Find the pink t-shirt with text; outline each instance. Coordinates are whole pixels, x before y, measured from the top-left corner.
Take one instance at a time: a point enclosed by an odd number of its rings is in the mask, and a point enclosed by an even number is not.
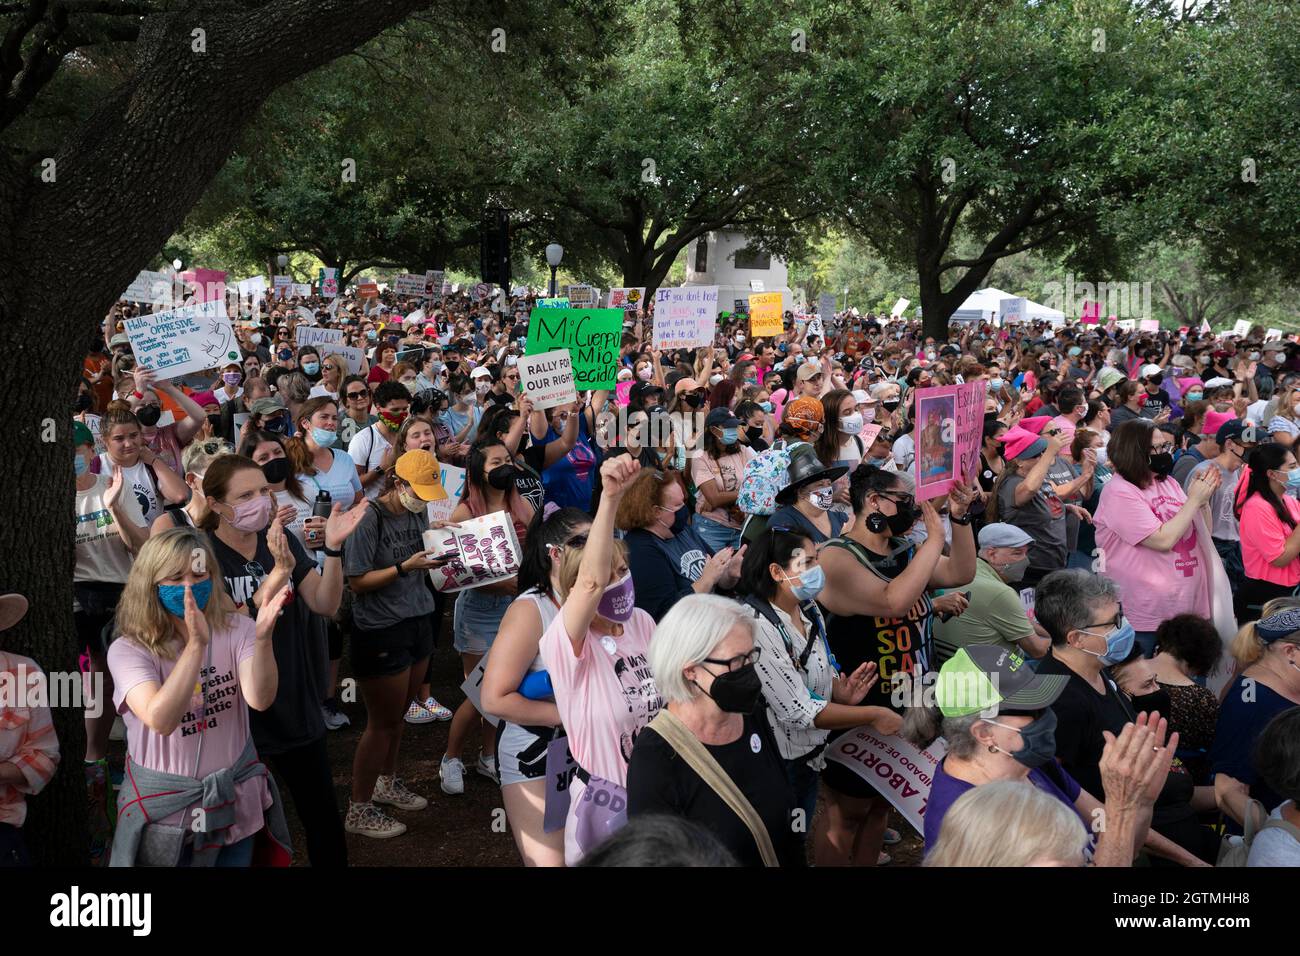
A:
[[[1124,614],[1137,631],[1155,631],[1160,623],[1182,612],[1210,617],[1210,575],[1198,550],[1198,534],[1194,526],[1166,553],[1140,544],[1180,511],[1187,497],[1175,479],[1153,480],[1149,488],[1141,489],[1117,474],[1103,488],[1095,516],[1096,540],[1105,564],[1097,570],[1120,585]]]
[[[648,663],[648,647],[656,624],[651,615],[637,607],[617,639],[589,631],[580,657],[575,655],[561,614],[557,615],[540,640],[539,650],[554,687],[556,702],[574,759],[587,772],[626,787],[627,767],[637,735],[659,711],[662,703]]]
[[[1256,493],[1244,503],[1239,524],[1244,571],[1247,577],[1284,586],[1300,585],[1300,557],[1280,568],[1271,564],[1283,551],[1286,541],[1293,529],[1280,520],[1270,504]],[[1295,523],[1300,524],[1300,502],[1288,495],[1281,499]]]
[[[134,687],[151,680],[161,687],[176,666],[176,661],[163,659],[125,635],[115,639],[108,649],[108,663],[114,686],[114,705],[126,724],[128,752],[137,764],[166,773],[199,778],[235,765],[250,737],[248,709],[239,686],[238,664],[254,655],[256,626],[250,617],[232,613],[226,626],[211,633],[209,651],[178,729],[165,737],[148,728],[130,709],[125,698]],[[230,843],[252,835],[263,827],[263,811],[272,804],[265,777],[258,776],[236,785],[236,819],[230,834]],[[183,810],[153,823],[190,827],[189,811]],[[206,714],[199,712],[206,694]],[[129,778],[122,787],[130,789]]]

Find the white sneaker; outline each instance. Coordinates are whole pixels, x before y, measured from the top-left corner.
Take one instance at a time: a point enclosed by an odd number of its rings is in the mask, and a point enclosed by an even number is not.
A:
[[[423,703],[423,707],[432,715],[432,719],[439,721],[447,721],[452,719],[453,715],[452,711],[440,703],[433,697],[430,696]]]
[[[478,772],[499,785],[499,776],[497,768],[497,763],[495,755],[488,756],[480,753],[477,761],[476,768]]]
[[[377,808],[373,803],[358,804],[350,803],[345,822],[345,832],[377,839],[387,839],[403,835],[407,829],[405,824],[390,817]]]
[[[424,705],[417,701],[412,701],[409,706],[404,719],[407,723],[415,725],[426,724],[436,720],[435,716],[426,709]]]
[[[462,795],[464,791],[464,778],[465,768],[463,762],[458,758],[449,758],[444,755],[440,764],[439,773],[443,792],[450,795]]]
[[[412,811],[425,809],[428,805],[427,799],[409,790],[399,777],[380,775],[377,779],[372,798],[372,803],[395,806],[399,809]]]

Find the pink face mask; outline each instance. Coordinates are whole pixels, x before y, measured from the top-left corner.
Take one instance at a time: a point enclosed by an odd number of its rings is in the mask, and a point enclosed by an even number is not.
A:
[[[233,518],[227,519],[235,529],[245,532],[257,532],[263,530],[268,524],[272,509],[272,501],[270,497],[265,495],[258,495],[253,499],[235,506]]]
[[[618,581],[608,586],[604,591],[596,611],[601,617],[614,622],[623,623],[629,620],[635,608],[635,589],[630,570]]]

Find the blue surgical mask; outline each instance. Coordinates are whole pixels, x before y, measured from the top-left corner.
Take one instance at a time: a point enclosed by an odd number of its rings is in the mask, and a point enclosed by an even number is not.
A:
[[[1057,719],[1053,710],[1047,708],[1036,719],[1024,728],[1015,728],[985,718],[985,722],[1020,733],[1023,743],[1022,749],[1007,754],[1023,765],[1032,769],[1043,765],[1054,758],[1056,753],[1056,744],[1054,732],[1057,725]]]
[[[1106,636],[1107,650],[1104,654],[1099,654],[1081,647],[1077,649],[1100,658],[1103,664],[1112,665],[1122,662],[1130,653],[1135,640],[1135,630],[1125,617],[1121,626]],[[1083,633],[1098,636],[1093,631],[1081,629]]]
[[[1287,472],[1286,486],[1288,490],[1296,491],[1300,491],[1300,467]]]
[[[989,391],[998,391],[1002,389],[1004,385],[1004,381],[999,378],[989,380]]]
[[[302,363],[302,371],[309,376],[317,374],[321,368],[318,362],[308,362]]]
[[[818,565],[804,570],[797,579],[797,583],[786,576],[786,583],[790,584],[793,595],[797,601],[802,602],[813,600],[823,588],[825,583],[825,577],[823,569]]]
[[[727,427],[722,429],[723,433],[722,440],[723,445],[730,446],[737,443],[739,433],[738,428],[732,427]]]
[[[89,464],[83,456],[79,455],[74,455],[74,472],[75,476],[80,477],[84,475],[89,469]]]
[[[766,401],[759,403],[759,406],[765,413],[770,414],[773,412],[774,406],[771,401]]]
[[[160,600],[167,612],[175,617],[183,618],[185,613],[185,585],[167,585],[159,584],[157,588]],[[200,611],[204,610],[211,595],[212,587],[211,578],[191,586],[195,603]]]
[[[337,436],[336,432],[312,426],[311,430],[312,436],[315,443],[322,448],[328,448],[332,447],[336,440]]]

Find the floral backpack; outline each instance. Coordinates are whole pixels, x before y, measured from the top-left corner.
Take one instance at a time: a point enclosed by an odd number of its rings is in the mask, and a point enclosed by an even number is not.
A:
[[[773,514],[777,508],[776,495],[788,482],[788,470],[792,451],[801,443],[787,443],[780,439],[770,448],[759,453],[746,464],[736,504],[745,514],[765,516]]]

